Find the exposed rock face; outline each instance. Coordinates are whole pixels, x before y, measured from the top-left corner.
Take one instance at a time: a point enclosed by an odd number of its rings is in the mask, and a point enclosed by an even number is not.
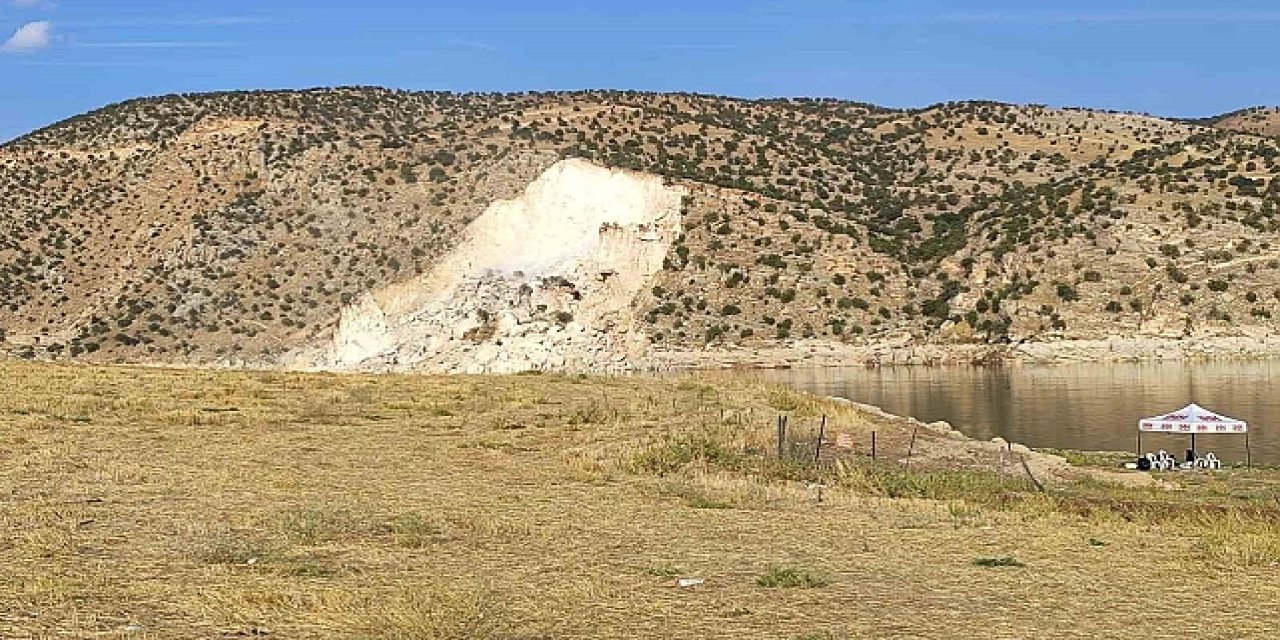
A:
[[[536,369],[577,370],[619,370],[642,366],[648,340],[636,330],[631,301],[652,282],[679,231],[683,188],[665,184],[661,177],[599,167],[583,160],[569,159],[551,166],[518,199],[495,202],[468,227],[460,244],[423,277],[370,292],[343,310],[332,341],[295,358],[294,366],[311,369],[366,371],[509,372]]]

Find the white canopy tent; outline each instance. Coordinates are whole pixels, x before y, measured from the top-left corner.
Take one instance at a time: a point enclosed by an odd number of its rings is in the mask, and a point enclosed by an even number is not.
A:
[[[1248,463],[1251,464],[1251,454],[1249,449],[1248,428],[1246,422],[1217,414],[1193,403],[1177,411],[1167,414],[1143,419],[1138,422],[1138,455],[1142,454],[1141,440],[1143,432],[1150,432],[1188,435],[1191,439],[1191,451],[1195,452],[1196,435],[1225,434],[1241,434],[1245,436],[1245,444]]]

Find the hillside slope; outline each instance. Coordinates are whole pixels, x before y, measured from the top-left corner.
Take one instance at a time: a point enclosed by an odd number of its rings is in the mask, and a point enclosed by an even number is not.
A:
[[[998,344],[1134,337],[1270,336],[1280,307],[1280,140],[1141,115],[971,102],[903,112],[836,100],[743,100],[696,95],[601,92],[460,95],[347,89],[183,95],[123,102],[37,131],[0,149],[0,331],[7,351],[19,357],[188,364],[488,370],[526,366],[600,368],[602,360],[647,366],[668,352],[769,348],[806,341],[845,345]],[[495,203],[518,201],[562,159],[572,157],[587,171],[610,169],[679,194],[661,257],[597,269],[596,279],[620,274],[627,285],[608,299],[616,319],[597,324],[577,311],[590,273],[550,269],[574,307],[533,301],[541,333],[587,334],[590,340],[538,339],[536,356],[501,365],[465,366],[476,353],[511,352],[511,332],[496,320],[517,305],[521,284],[476,273],[485,290],[452,307],[453,296],[417,297],[400,309],[396,355],[357,364],[314,355],[341,340],[340,323],[368,305],[453,271]],[[568,213],[591,202],[593,182],[557,194],[563,203],[520,221],[512,243],[555,241],[545,225],[567,225],[567,235],[603,244],[610,219]]]

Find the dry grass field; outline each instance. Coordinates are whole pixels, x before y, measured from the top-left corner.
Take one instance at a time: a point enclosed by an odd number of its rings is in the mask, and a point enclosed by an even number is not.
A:
[[[6,364],[0,418],[0,637],[210,638],[266,636],[276,638],[929,638],[1130,637],[1265,638],[1280,635],[1274,603],[1280,600],[1280,532],[1272,471],[1230,471],[1183,480],[1179,488],[1124,488],[1089,479],[1055,483],[1043,494],[1020,478],[953,464],[896,464],[906,435],[900,425],[834,403],[736,379],[656,378],[348,376]],[[821,468],[771,459],[773,421],[781,409],[805,426],[825,412],[831,430],[863,435],[877,428],[886,452],[879,461],[828,458]],[[936,452],[944,439],[927,435],[919,446]],[[706,580],[696,587],[675,586],[685,576]],[[828,484],[821,503],[809,482]]]

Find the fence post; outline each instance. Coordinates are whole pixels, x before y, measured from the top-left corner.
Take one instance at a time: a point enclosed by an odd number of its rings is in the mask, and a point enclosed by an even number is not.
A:
[[[822,417],[819,431],[814,453],[814,463],[815,465],[819,463],[821,450],[825,433],[825,429],[827,421],[827,417],[824,413]]]
[[[913,456],[914,445],[918,431],[918,425],[913,430],[905,462],[904,468],[909,470],[912,454]]]
[[[776,421],[776,427],[777,455],[778,459],[781,459],[783,454],[783,420],[782,415],[778,415]]]
[[[784,456],[788,418],[788,416],[782,415],[778,415],[777,436],[778,439],[777,444],[778,458],[782,459]]]
[[[789,416],[783,415],[783,427],[782,431],[784,447],[784,452],[786,452],[788,458],[792,457],[791,456],[790,452],[785,450],[789,448],[784,445],[788,444]]]
[[[1246,467],[1251,469],[1251,450],[1249,442],[1249,434],[1246,429],[1245,436],[1246,458]]]
[[[1040,492],[1045,492],[1045,487],[1033,474],[1028,464],[1024,455],[1020,455],[1019,459],[1024,470],[1031,481]]]
[[[877,445],[876,432],[874,429],[871,433],[871,457],[874,462],[877,457]]]

